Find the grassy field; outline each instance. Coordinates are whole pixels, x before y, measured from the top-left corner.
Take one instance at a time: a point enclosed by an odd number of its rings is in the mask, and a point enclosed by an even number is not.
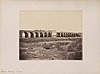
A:
[[[20,38],[19,41],[19,59],[22,60],[82,60],[82,38],[80,37],[72,38],[74,37],[70,38],[72,37],[68,38],[66,37],[64,38],[32,38],[26,39]]]

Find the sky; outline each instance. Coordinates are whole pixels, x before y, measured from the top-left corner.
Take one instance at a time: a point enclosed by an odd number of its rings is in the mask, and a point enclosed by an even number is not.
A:
[[[80,10],[20,10],[19,17],[19,27],[20,29],[29,30],[53,30],[67,32],[82,32],[82,11]]]

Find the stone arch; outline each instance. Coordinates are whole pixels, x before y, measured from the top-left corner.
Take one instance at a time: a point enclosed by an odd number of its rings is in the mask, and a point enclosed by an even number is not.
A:
[[[72,37],[72,33],[70,33],[70,37]]]
[[[23,39],[24,37],[25,39],[25,32],[23,32],[21,34]]]
[[[41,31],[40,33],[40,37],[43,37],[43,33]]]
[[[64,37],[66,37],[66,33],[64,33]]]
[[[33,32],[30,32],[31,36],[29,37],[33,38],[34,36]]]
[[[80,37],[80,36],[77,32],[77,36]]]
[[[70,37],[72,37],[72,33],[70,33]]]
[[[80,37],[79,34],[76,33],[76,37]]]
[[[68,33],[66,33],[66,37],[68,37]]]
[[[76,37],[76,33],[74,33],[74,37]]]
[[[61,37],[63,37],[63,33],[61,33]]]
[[[50,32],[48,32],[48,37],[52,37],[52,33]]]
[[[31,38],[31,36],[30,32],[26,32],[28,33],[28,38]]]
[[[71,33],[71,37],[74,37],[74,35],[75,34]]]
[[[39,36],[38,32],[35,32],[35,37],[39,37]]]
[[[64,38],[64,34],[63,32],[63,36]]]
[[[60,37],[60,33],[57,33],[57,37]]]
[[[36,36],[35,32],[34,31],[33,33],[34,39]]]
[[[69,37],[71,37],[71,33],[69,33]]]
[[[68,33],[66,33],[66,37],[68,37]]]
[[[76,33],[74,33],[74,37],[76,37]]]
[[[75,33],[73,33],[73,37],[75,37]]]
[[[47,33],[45,31],[44,36],[45,37],[47,37]]]
[[[66,38],[66,34],[65,32],[65,36]]]
[[[67,37],[69,37],[69,33],[67,33]]]
[[[23,38],[28,38],[28,33],[27,32],[23,32],[22,35]]]
[[[71,37],[73,37],[73,33],[71,33]]]

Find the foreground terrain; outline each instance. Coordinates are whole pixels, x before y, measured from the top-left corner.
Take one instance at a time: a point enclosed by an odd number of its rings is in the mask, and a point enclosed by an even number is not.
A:
[[[66,37],[64,38],[34,38],[26,39],[20,38],[19,41],[19,59],[22,60],[82,60],[82,38],[80,37],[75,37],[77,38],[73,37]]]

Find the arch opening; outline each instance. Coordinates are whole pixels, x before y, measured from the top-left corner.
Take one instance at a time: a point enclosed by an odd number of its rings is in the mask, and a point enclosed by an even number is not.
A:
[[[43,37],[43,33],[41,31],[40,33],[40,37]]]
[[[30,34],[31,35],[30,38],[33,38],[34,36],[34,35],[31,31]]]
[[[24,38],[28,38],[28,33],[27,32],[23,32],[23,36]]]
[[[52,35],[49,31],[48,36],[49,37],[53,36]]]
[[[47,33],[45,31],[44,36],[45,37],[47,37]]]
[[[63,33],[61,33],[61,37],[63,37]]]
[[[38,32],[35,32],[35,37],[39,37],[39,36]]]
[[[57,37],[60,37],[60,33],[57,33]]]

